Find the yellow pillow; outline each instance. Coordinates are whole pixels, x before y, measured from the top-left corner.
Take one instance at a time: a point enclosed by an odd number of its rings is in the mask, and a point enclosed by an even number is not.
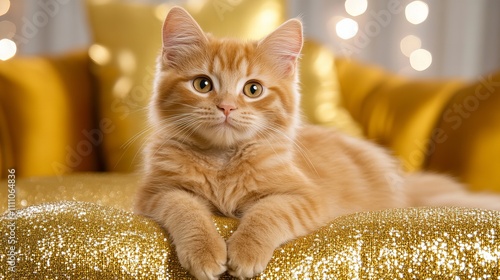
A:
[[[146,108],[150,95],[154,73],[156,57],[161,48],[161,29],[164,18],[170,7],[165,5],[154,6],[120,1],[108,1],[88,0],[88,10],[95,43],[90,49],[90,55],[96,63],[95,72],[100,82],[100,117],[111,119],[116,129],[105,138],[106,166],[108,170],[121,171],[131,171],[137,166],[143,142],[150,131],[146,124]],[[227,36],[256,39],[265,36],[287,19],[285,1],[281,0],[242,0],[240,1],[202,1],[193,6],[188,3],[186,7],[204,30],[218,36]],[[336,126],[353,134],[360,135],[360,130],[352,120],[346,110],[340,108],[341,103],[332,52],[310,41],[304,48],[302,67],[303,103],[306,116],[310,122]]]
[[[359,137],[363,137],[362,128],[352,117],[344,105],[344,99],[341,94],[335,62],[335,57],[329,49],[313,41],[306,41],[303,49],[300,63],[301,89],[302,94],[301,99],[302,110],[307,121],[311,123],[334,127],[348,134]]]
[[[0,102],[5,118],[5,124],[2,123],[1,150],[2,157],[6,156],[5,168],[16,168],[16,176],[23,176],[60,175],[70,171],[96,171],[98,166],[97,157],[98,143],[93,144],[98,138],[93,131],[91,78],[88,72],[88,58],[83,52],[58,58],[30,57],[22,57],[0,62]]]
[[[367,137],[391,148],[401,159],[406,170],[410,171],[429,170],[452,175],[468,185],[474,190],[500,191],[500,129],[500,91],[498,86],[500,79],[500,72],[483,78],[472,85],[460,80],[449,79],[445,80],[409,80],[386,72],[376,67],[369,66],[347,59],[336,59],[342,96],[345,104],[355,120],[361,123]]]
[[[13,152],[11,135],[7,126],[7,121],[1,105],[0,108],[0,178],[6,178],[9,174],[8,170],[14,167],[13,159],[14,155]]]
[[[435,130],[442,134],[442,141],[432,141],[433,151],[427,160],[429,169],[445,172],[459,177],[472,186],[473,190],[486,190],[500,192],[500,72],[482,77],[476,82],[463,87],[455,95],[447,104],[441,114]]]
[[[361,124],[367,137],[391,149],[401,160],[405,169],[409,171],[417,171],[423,169],[428,155],[427,148],[429,139],[441,137],[433,134],[433,130],[443,109],[452,96],[463,86],[464,82],[457,80],[434,81],[426,80],[407,79],[387,72],[377,67],[369,66],[352,60],[338,58],[336,62],[342,95],[345,105],[355,120]]]

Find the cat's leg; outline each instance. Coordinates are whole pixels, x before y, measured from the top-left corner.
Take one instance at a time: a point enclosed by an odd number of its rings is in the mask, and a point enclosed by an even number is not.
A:
[[[226,271],[227,252],[225,240],[220,235],[217,231],[212,219],[212,214],[208,205],[204,200],[188,192],[181,190],[172,190],[167,192],[158,193],[154,196],[150,196],[149,201],[138,204],[136,212],[150,217],[157,221],[165,228],[172,238],[178,258],[182,266],[198,279],[218,279],[218,276]]]
[[[228,251],[228,269],[230,274],[241,279],[252,277],[263,271],[272,257],[274,250],[282,244],[297,237],[311,232],[323,224],[326,217],[322,218],[319,214],[321,210],[319,205],[306,197],[297,195],[272,195],[260,200],[247,210],[242,217],[238,228],[227,241]]]

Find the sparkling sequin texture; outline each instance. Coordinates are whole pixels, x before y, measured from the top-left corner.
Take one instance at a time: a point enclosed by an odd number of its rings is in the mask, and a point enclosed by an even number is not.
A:
[[[133,174],[104,172],[102,173],[78,173],[68,174],[60,177],[56,176],[40,177],[18,178],[16,182],[16,208],[23,208],[32,205],[36,205],[47,202],[68,201],[83,201],[130,211],[132,210],[133,200],[140,177]],[[7,209],[8,203],[7,196],[0,195],[0,213],[4,213]],[[0,186],[7,186],[7,180],[0,181]]]
[[[460,208],[409,208],[354,214],[338,218],[316,232],[288,243],[277,249],[267,269],[255,279],[500,279],[499,265],[500,255],[500,212]],[[33,279],[190,279],[189,275],[181,268],[166,234],[158,225],[150,220],[121,210],[86,202],[57,202],[16,210],[15,226],[17,259],[15,275],[7,271],[6,253],[0,254],[0,278]],[[215,226],[226,239],[237,227],[237,221],[226,218],[214,217]],[[7,224],[13,221],[6,214],[0,218],[0,226],[3,237],[7,235]],[[0,248],[7,248],[7,238],[2,238],[0,242]],[[227,274],[220,279],[232,279]]]

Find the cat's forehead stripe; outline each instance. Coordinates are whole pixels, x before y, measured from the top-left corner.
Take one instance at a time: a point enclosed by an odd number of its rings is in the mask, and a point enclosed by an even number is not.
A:
[[[229,72],[238,72],[239,76],[247,75],[251,72],[249,60],[256,47],[251,43],[244,43],[231,40],[222,40],[224,41],[214,42],[210,49],[214,50],[209,54],[208,61],[208,70],[213,74],[221,74],[222,71]]]

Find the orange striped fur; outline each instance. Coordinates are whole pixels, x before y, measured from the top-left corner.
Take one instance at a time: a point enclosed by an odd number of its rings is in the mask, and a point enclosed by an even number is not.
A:
[[[405,196],[404,179],[396,162],[382,149],[373,144],[341,134],[329,129],[301,124],[299,109],[300,100],[297,76],[297,61],[302,45],[302,25],[295,19],[288,21],[262,40],[246,42],[232,39],[219,39],[204,33],[187,12],[180,8],[173,8],[166,18],[163,30],[163,49],[159,60],[154,92],[150,106],[150,116],[153,134],[149,139],[145,153],[145,175],[136,199],[136,212],[153,218],[164,227],[172,237],[181,264],[199,279],[215,279],[227,270],[231,275],[242,278],[252,277],[263,270],[280,244],[313,231],[339,215],[356,212],[408,206],[418,203],[425,204],[425,199],[411,201]],[[241,219],[238,229],[226,242],[217,232],[211,218],[214,213]],[[447,178],[435,177],[454,191],[461,187]],[[419,178],[432,181],[432,175],[413,176],[409,182],[418,185]],[[255,97],[246,96],[245,92],[258,92],[258,85],[262,85],[262,95]],[[244,91],[249,84],[251,91]]]

